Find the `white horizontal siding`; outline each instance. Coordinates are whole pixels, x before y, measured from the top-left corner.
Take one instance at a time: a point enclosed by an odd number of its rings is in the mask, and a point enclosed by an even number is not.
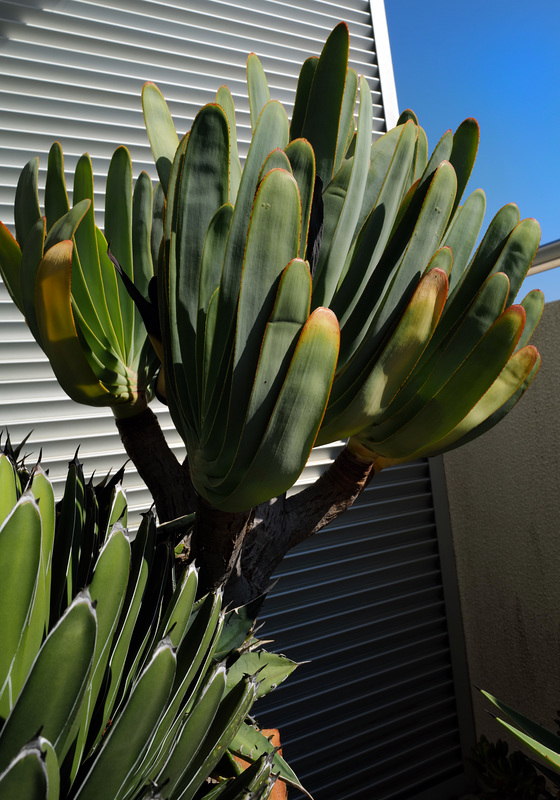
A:
[[[429,800],[446,800],[453,793],[447,788],[462,777],[463,765],[435,519],[430,472],[426,460],[385,470],[379,474],[344,516],[287,555],[274,579],[278,580],[263,609],[264,624],[259,635],[274,642],[275,648],[301,664],[289,680],[256,706],[255,714],[264,727],[280,727],[284,755],[313,796],[326,800],[375,798],[379,800],[409,800],[429,787]]]
[[[250,138],[249,108],[246,90],[246,57],[253,50],[261,57],[273,95],[291,111],[300,65],[309,54],[317,54],[332,27],[341,19],[348,21],[351,37],[351,62],[358,71],[366,75],[371,86],[378,132],[384,129],[378,67],[374,50],[369,3],[357,0],[335,3],[313,0],[302,4],[268,0],[238,3],[204,0],[168,3],[149,0],[115,0],[111,2],[45,0],[40,8],[33,0],[0,2],[0,34],[2,38],[2,58],[0,62],[0,107],[3,111],[0,156],[0,219],[10,227],[13,222],[13,196],[21,168],[31,157],[40,156],[40,186],[44,186],[47,158],[52,141],[58,140],[63,148],[70,195],[74,165],[83,152],[90,152],[94,165],[96,219],[102,227],[106,173],[113,150],[124,142],[131,151],[135,176],[144,169],[157,178],[144,128],[140,98],[144,81],[155,80],[169,102],[179,133],[187,131],[198,108],[213,99],[218,86],[227,83],[235,98],[241,154],[245,154]],[[68,463],[79,444],[87,475],[94,471],[100,476],[126,460],[110,411],[75,405],[60,389],[45,358],[2,286],[0,290],[0,429],[8,429],[14,443],[32,431],[28,446],[36,454],[42,449],[44,466],[48,468],[59,493]],[[131,465],[127,465],[126,480],[131,505],[135,511],[146,509],[151,500]],[[332,460],[333,448],[323,448],[314,453],[302,480],[312,480]],[[170,445],[182,459],[184,450],[165,408],[154,404]]]
[[[297,660],[313,659],[313,666],[303,666],[264,706],[265,724],[280,725],[286,755],[317,798],[405,800],[428,786],[430,800],[450,796],[444,789],[462,770],[430,479],[425,462],[383,472],[343,518],[287,556],[282,565],[277,587],[265,607],[266,635],[273,634],[278,647]],[[13,197],[21,167],[35,154],[41,158],[40,181],[44,184],[47,155],[53,139],[61,142],[68,174],[84,151],[93,156],[97,221],[103,226],[103,194],[110,155],[119,144],[129,145],[136,175],[143,169],[156,178],[142,119],[140,93],[145,80],[155,80],[168,101],[180,134],[188,129],[199,106],[212,100],[221,83],[227,83],[235,99],[241,155],[247,152],[250,130],[244,68],[249,51],[260,55],[273,95],[291,111],[300,64],[309,54],[317,54],[331,29],[343,18],[350,25],[352,66],[367,77],[372,91],[376,135],[395,122],[396,102],[382,0],[291,0],[176,0],[170,3],[153,0],[42,0],[0,1],[2,56],[0,63],[0,219],[11,226]],[[27,448],[36,458],[40,451],[60,496],[67,464],[79,446],[87,475],[117,470],[126,459],[110,412],[77,405],[64,395],[22,318],[0,284],[0,424],[17,444],[32,430]],[[130,464],[124,481],[133,515],[151,505],[150,496]],[[311,482],[331,463],[338,445],[315,449],[300,482]],[[185,453],[165,407],[154,404],[168,441],[181,460]],[[379,59],[374,43],[371,13],[380,41]]]

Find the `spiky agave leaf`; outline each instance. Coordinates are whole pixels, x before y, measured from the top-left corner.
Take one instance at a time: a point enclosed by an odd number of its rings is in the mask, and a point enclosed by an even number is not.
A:
[[[112,499],[99,500],[105,507],[101,516],[74,461],[53,536],[47,518],[55,519],[52,487],[41,470],[35,474],[27,492],[19,492],[17,473],[4,452],[0,457],[0,481],[12,503],[0,528],[0,568],[6,560],[2,552],[24,553],[27,565],[18,557],[18,581],[3,581],[0,605],[8,649],[0,661],[2,680],[12,688],[0,735],[0,785],[8,797],[24,791],[29,774],[46,800],[63,800],[67,797],[106,797],[111,800],[145,796],[160,786],[161,795],[169,800],[199,794],[243,723],[261,686],[244,672],[266,671],[266,689],[283,679],[296,666],[282,657],[261,653],[259,642],[247,653],[242,648],[254,621],[249,608],[228,613],[228,632],[222,636],[225,618],[220,588],[196,602],[197,570],[190,566],[171,593],[171,560],[161,569],[154,517],[145,517],[136,536],[131,536],[114,517],[123,518],[122,496],[114,485]],[[257,789],[263,775],[260,767],[241,780],[224,776],[222,785],[234,799],[248,787]],[[108,522],[99,533],[100,548],[76,548],[91,514]],[[87,558],[94,560],[89,588],[76,593],[72,576],[79,573],[75,563]],[[60,581],[69,604],[64,608],[50,602],[49,594]],[[51,604],[53,610],[49,635],[44,639],[45,611]],[[55,584],[40,576],[52,562]],[[225,661],[239,664],[229,676]],[[38,637],[25,630],[25,626],[39,629]],[[268,760],[264,783],[268,778],[273,760]],[[16,671],[23,677],[19,684],[13,679]],[[28,659],[18,657],[34,648]]]

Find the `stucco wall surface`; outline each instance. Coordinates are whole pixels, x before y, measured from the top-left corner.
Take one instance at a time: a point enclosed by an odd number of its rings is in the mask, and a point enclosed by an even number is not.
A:
[[[546,305],[542,320],[532,340],[542,354],[542,368],[527,393],[503,422],[474,442],[445,456],[444,460],[471,685],[481,686],[555,731],[554,720],[560,707],[560,300]],[[486,712],[488,705],[476,690],[472,691],[477,734],[505,738],[504,731]]]

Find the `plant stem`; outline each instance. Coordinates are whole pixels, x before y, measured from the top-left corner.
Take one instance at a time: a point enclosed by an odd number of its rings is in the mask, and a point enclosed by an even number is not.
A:
[[[149,408],[134,417],[117,419],[116,423],[126,450],[153,497],[160,523],[196,511],[197,515],[189,560],[196,559],[200,569],[200,592],[206,592],[222,582],[225,586],[224,602],[236,605],[248,603],[267,591],[273,574],[289,550],[313,535],[334,520],[350,507],[375,473],[373,463],[345,447],[326,471],[311,485],[289,497],[282,495],[245,512],[237,513],[224,512],[212,507],[195,494],[186,465],[181,465],[167,444],[156,416]]]
[[[160,523],[194,512],[196,505],[196,496],[189,477],[188,466],[180,463],[166,441],[157,418],[151,409],[147,408],[135,416],[115,419],[120,436],[126,451],[152,495]]]

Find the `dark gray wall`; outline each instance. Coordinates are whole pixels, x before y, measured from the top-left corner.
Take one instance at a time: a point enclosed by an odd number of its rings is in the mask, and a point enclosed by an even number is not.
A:
[[[381,471],[350,510],[329,527],[290,553],[282,564],[278,583],[263,607],[262,637],[275,639],[271,648],[303,663],[285,683],[254,711],[263,728],[279,727],[286,758],[316,800],[421,800],[444,800],[462,793],[464,786],[461,733],[449,635],[449,620],[441,568],[431,471],[426,460]]]
[[[533,342],[542,354],[542,367],[529,391],[502,422],[484,436],[444,457],[470,676],[471,683],[488,690],[509,704],[555,730],[554,719],[560,706],[559,662],[560,658],[560,301],[547,304]],[[488,736],[503,736],[505,731],[486,714],[487,704],[475,690],[474,702],[477,731]]]

